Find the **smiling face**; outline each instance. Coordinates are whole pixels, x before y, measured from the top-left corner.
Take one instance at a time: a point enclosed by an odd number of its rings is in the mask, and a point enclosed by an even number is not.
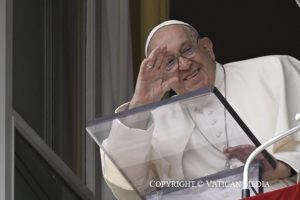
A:
[[[178,83],[171,88],[178,94],[182,94],[204,87],[209,86],[213,86],[215,79],[215,67],[216,69],[215,56],[212,47],[212,43],[209,38],[204,37],[197,40],[197,35],[190,29],[182,25],[169,25],[160,29],[155,33],[150,42],[149,47],[149,51],[159,46],[167,46],[168,56],[171,60],[171,61],[175,59],[175,67],[171,70],[166,70],[164,77],[167,79],[173,76],[178,76]],[[191,53],[188,52],[188,56],[185,56],[186,52],[191,51],[190,48],[194,48]]]

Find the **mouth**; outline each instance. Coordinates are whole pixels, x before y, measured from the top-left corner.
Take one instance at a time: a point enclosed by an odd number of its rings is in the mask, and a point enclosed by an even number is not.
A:
[[[189,75],[184,78],[184,81],[190,80],[197,76],[199,74],[200,70],[200,68],[196,68],[198,69],[193,70]]]

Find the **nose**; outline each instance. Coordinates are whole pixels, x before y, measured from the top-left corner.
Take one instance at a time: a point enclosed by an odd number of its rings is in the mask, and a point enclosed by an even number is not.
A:
[[[189,69],[190,65],[191,65],[191,61],[188,59],[180,56],[179,58],[178,56],[178,66],[179,70],[185,70]]]

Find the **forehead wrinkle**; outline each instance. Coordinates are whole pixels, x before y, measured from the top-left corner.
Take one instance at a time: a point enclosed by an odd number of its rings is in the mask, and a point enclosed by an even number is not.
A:
[[[166,34],[175,34],[176,36],[177,37],[185,37],[190,40],[196,36],[194,35],[199,35],[196,33],[188,27],[184,25],[178,25],[174,24],[176,25],[171,25],[164,27],[163,27],[160,29],[155,33],[150,41],[148,49],[148,55],[155,47],[160,46],[164,43],[168,43],[167,40],[169,40],[169,37],[166,37]],[[183,45],[183,44],[189,42],[186,40],[180,45],[180,49]],[[163,41],[160,42],[160,44],[155,44],[157,43],[159,42],[156,42],[162,39],[163,37]],[[153,47],[154,43],[156,46]],[[175,33],[174,32],[175,30]]]
[[[169,58],[171,57],[175,57],[180,56],[180,55],[183,51],[183,48],[191,43],[188,41],[184,41],[184,42],[180,44],[179,49],[176,53],[177,54],[172,54],[169,52],[168,51],[167,55]]]

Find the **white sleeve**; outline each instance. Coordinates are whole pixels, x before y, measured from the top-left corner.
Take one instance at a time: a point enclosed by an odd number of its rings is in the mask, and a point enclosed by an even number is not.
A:
[[[137,113],[130,116],[128,116],[124,118],[120,118],[120,123],[129,128],[133,128],[146,130],[150,128],[152,124],[151,116],[151,112],[149,111],[144,111],[146,112]],[[123,111],[128,110],[130,101],[129,103],[128,101],[127,103],[123,104],[116,109],[115,112],[116,113],[122,112]]]
[[[295,121],[295,115],[300,112],[300,61],[292,57],[288,56],[282,56],[280,60],[281,60],[284,79],[284,88],[285,92],[284,92],[281,100],[282,104],[280,107],[278,115],[277,124],[278,126],[284,118],[288,118],[288,128],[291,128],[295,126],[300,124],[300,121]],[[300,132],[299,132],[288,138],[282,142],[275,145],[275,150],[274,157],[278,160],[282,161],[289,165],[296,173],[300,173]]]
[[[114,193],[123,189],[132,192],[133,188],[128,182],[129,179],[132,185],[133,182],[135,188],[141,191],[148,189],[149,181],[152,177],[151,169],[150,165],[151,157],[151,148],[152,132],[153,128],[149,126],[146,130],[137,128],[133,128],[129,127],[117,119],[113,121],[111,130],[109,136],[103,143],[105,150],[109,155],[109,156],[101,152],[102,168],[104,177],[109,184]],[[126,178],[120,172],[120,168],[121,169]],[[114,188],[118,188],[118,190],[114,190]]]
[[[275,153],[274,156],[276,159],[281,161],[289,165],[296,173],[300,173],[300,142],[298,141],[291,141],[283,145],[279,150],[278,148],[278,152]]]

